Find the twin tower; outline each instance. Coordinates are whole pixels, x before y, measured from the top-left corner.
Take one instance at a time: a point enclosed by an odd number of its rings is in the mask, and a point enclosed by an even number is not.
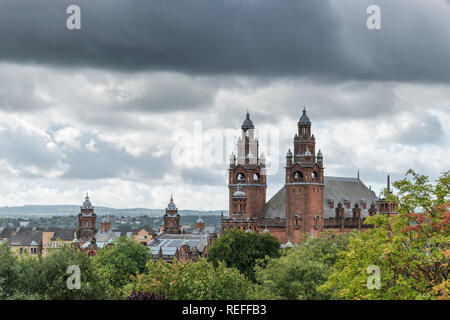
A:
[[[222,219],[222,229],[235,228],[259,232],[269,232],[277,237],[281,243],[298,242],[300,233],[309,233],[316,235],[322,230],[324,177],[323,156],[320,150],[316,155],[315,138],[311,131],[311,122],[304,108],[303,113],[298,122],[298,132],[294,135],[293,150],[287,151],[285,170],[285,186],[270,202],[266,204],[266,164],[264,154],[260,154],[258,141],[254,134],[254,126],[248,112],[242,126],[242,134],[237,143],[237,155],[231,153],[229,171],[229,219]]]

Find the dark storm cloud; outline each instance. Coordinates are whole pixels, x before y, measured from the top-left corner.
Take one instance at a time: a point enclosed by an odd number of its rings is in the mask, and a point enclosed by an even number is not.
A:
[[[60,0],[3,0],[0,5],[0,59],[8,61],[45,63],[65,67],[82,66],[117,69],[126,71],[165,70],[196,74],[229,74],[279,76],[318,76],[324,79],[357,79],[450,81],[450,68],[447,59],[450,53],[449,43],[448,16],[438,6],[448,7],[441,1],[420,2],[416,1],[376,1],[382,8],[383,30],[369,31],[366,27],[366,9],[374,1],[348,0],[337,1],[259,0],[234,0],[222,1],[200,0],[142,0],[126,1],[94,0],[66,1]],[[65,28],[66,7],[76,3],[82,8],[82,31],[70,31]]]

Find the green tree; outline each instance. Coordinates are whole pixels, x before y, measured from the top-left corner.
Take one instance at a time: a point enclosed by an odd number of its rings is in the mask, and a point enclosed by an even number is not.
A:
[[[330,295],[327,293],[318,292],[317,288],[326,282],[337,259],[337,253],[347,248],[349,235],[343,234],[337,234],[332,231],[323,234],[318,238],[311,238],[307,236],[303,239],[302,244],[288,250],[284,251],[283,255],[279,258],[266,259],[264,263],[255,267],[256,279],[257,279],[256,294],[257,298],[262,299],[287,299],[292,300],[299,299],[303,300],[322,299],[329,299]]]
[[[0,245],[0,298],[5,299],[48,299],[65,300],[88,299],[101,299],[108,298],[105,288],[101,286],[101,281],[95,274],[90,260],[84,253],[77,251],[72,251],[69,247],[65,247],[44,258],[39,258],[28,255],[18,256],[12,253],[9,247],[5,245]],[[67,280],[70,274],[67,274],[67,270],[70,265],[75,265],[79,267],[80,271],[81,289],[69,289],[67,285]]]
[[[449,203],[449,194],[450,177],[449,172],[444,172],[435,184],[430,183],[426,176],[417,174],[409,169],[404,179],[394,183],[398,195],[387,194],[388,200],[397,202],[399,206],[399,212],[397,216],[390,217],[380,214],[368,218],[366,222],[374,225],[373,229],[362,233],[350,241],[348,250],[341,254],[335,266],[335,270],[325,285],[319,289],[323,292],[328,292],[338,298],[347,299],[449,299],[450,284],[448,279],[450,254],[449,249],[450,242],[449,225],[450,220]],[[367,282],[369,276],[367,269],[371,265],[377,266],[380,270],[380,289],[368,289]]]
[[[0,299],[9,299],[17,293],[24,290],[26,286],[26,280],[24,276],[24,264],[20,262],[18,258],[11,250],[9,246],[5,243],[6,244],[0,244]]]
[[[124,237],[121,237],[115,241],[114,245],[109,248],[104,248],[98,251],[96,256],[92,259],[97,272],[107,285],[118,293],[121,291],[122,287],[130,282],[130,276],[134,275],[138,272],[143,273],[145,270],[147,261],[150,259],[150,255],[146,246],[135,242]]]
[[[222,236],[215,241],[208,251],[208,261],[212,262],[214,266],[218,266],[220,261],[224,263],[228,267],[234,267],[239,270],[251,280],[255,281],[254,269],[257,259],[263,259],[267,256],[271,258],[278,257],[280,256],[280,244],[277,239],[277,238],[267,233],[259,234],[252,232],[247,232],[237,229],[232,229],[226,231]]]
[[[68,246],[65,246],[39,261],[30,259],[27,263],[28,268],[26,277],[29,279],[29,287],[28,294],[38,294],[46,299],[59,300],[106,299],[110,297],[105,287],[100,280],[101,280],[95,271],[94,267],[90,258],[84,253],[80,251],[71,250]],[[80,271],[81,289],[69,289],[67,285],[67,280],[72,275],[67,273],[69,266],[77,266]]]
[[[133,284],[128,286],[128,295],[131,291],[140,292],[149,292],[166,295],[169,299],[180,300],[190,299],[199,300],[240,300],[249,298],[251,294],[251,282],[235,268],[226,268],[223,263],[218,263],[217,268],[203,258],[197,262],[189,261],[182,264],[176,260],[170,263],[161,260],[148,262],[146,274],[137,275]]]

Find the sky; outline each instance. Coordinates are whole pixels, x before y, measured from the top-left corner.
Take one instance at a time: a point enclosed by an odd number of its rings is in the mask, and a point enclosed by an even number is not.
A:
[[[385,186],[387,173],[397,181],[411,168],[433,180],[450,167],[450,0],[370,0],[221,0],[136,0],[132,1],[90,0],[1,0],[0,6],[0,206],[43,204],[81,204],[87,191],[93,204],[119,208],[165,208],[172,192],[179,209],[228,210],[227,173],[228,159],[248,109],[257,132],[262,150],[270,163],[267,194],[268,200],[284,183],[284,157],[292,143],[304,105],[311,120],[317,146],[324,155],[325,175],[356,177],[358,169],[362,181],[378,193]],[[66,9],[75,3],[81,8],[81,30],[68,30]],[[374,4],[380,7],[381,30],[369,30],[366,25],[368,6]]]

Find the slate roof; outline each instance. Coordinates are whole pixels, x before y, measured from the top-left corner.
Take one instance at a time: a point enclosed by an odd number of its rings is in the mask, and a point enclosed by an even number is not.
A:
[[[346,217],[351,217],[354,204],[363,200],[366,202],[366,210],[361,207],[361,216],[368,216],[368,210],[372,202],[376,203],[377,199],[376,194],[365,186],[364,183],[357,178],[337,177],[325,177],[324,196],[324,218],[335,217],[335,209],[338,203],[341,202],[345,208],[344,215]],[[285,187],[283,187],[267,202],[262,211],[261,216],[267,219],[272,219],[278,217],[281,219],[286,219],[286,196]],[[350,200],[350,207],[348,210],[344,204],[344,199]],[[334,208],[330,208],[328,201],[334,201]]]
[[[325,177],[324,200],[324,217],[326,218],[335,216],[335,209],[329,207],[328,201],[334,201],[334,207],[336,207],[340,201],[344,208],[344,217],[352,217],[352,210],[356,202],[360,203],[361,212],[361,216],[364,217],[368,215],[368,210],[372,202],[375,203],[378,199],[374,191],[370,190],[364,183],[357,178],[333,177]],[[344,204],[345,199],[350,202],[350,207],[348,210]],[[360,200],[366,203],[366,209],[362,209]]]
[[[15,228],[6,227],[2,229],[0,233],[0,239],[7,239],[11,238],[12,235],[16,229],[17,228]]]
[[[41,245],[42,243],[42,229],[28,228],[23,228],[23,227],[19,229],[19,230],[15,235],[8,239],[8,245],[13,246],[20,246]]]
[[[74,238],[75,229],[73,228],[47,228],[43,231],[50,232],[54,232],[54,234],[50,240],[53,241],[61,240],[66,241],[72,241]]]
[[[155,257],[157,257],[161,249],[163,255],[167,258],[174,256],[176,252],[184,243],[190,246],[191,250],[196,249],[200,252],[204,251],[208,243],[208,237],[204,235],[200,234],[163,234],[158,238],[154,239],[150,241],[149,247],[150,253]]]
[[[286,196],[285,187],[283,187],[267,202],[262,211],[262,217],[267,218],[265,219],[270,219],[278,217],[282,219],[286,219]]]

